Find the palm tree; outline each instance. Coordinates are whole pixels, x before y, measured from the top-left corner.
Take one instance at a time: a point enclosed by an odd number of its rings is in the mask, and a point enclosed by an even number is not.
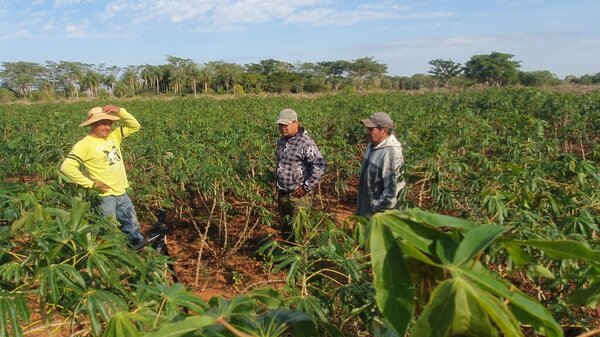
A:
[[[79,62],[60,61],[59,66],[66,81],[67,85],[71,92],[71,96],[79,97],[80,82],[83,77],[83,73],[82,68],[83,64]]]
[[[144,81],[144,88],[156,88],[156,94],[160,94],[160,86],[159,82],[160,74],[160,69],[156,66],[147,64],[143,66],[140,75]]]
[[[92,97],[97,97],[98,89],[98,87],[102,81],[102,79],[101,74],[93,70],[88,70],[83,77],[81,81],[82,89],[87,90],[85,89],[89,89],[90,95]]]
[[[117,77],[119,73],[122,69],[120,67],[116,66],[111,66],[104,69],[103,70],[103,76],[102,83],[107,89],[111,96],[113,95],[115,90],[115,86],[117,82]]]
[[[135,66],[129,65],[131,66],[127,66],[121,78],[121,82],[122,82],[127,86],[128,90],[127,89],[128,93],[132,96],[135,96],[136,92],[136,85],[138,81],[138,68]]]
[[[191,63],[186,67],[186,71],[189,81],[190,79],[191,85],[191,87],[195,98],[197,95],[197,83],[202,80],[203,76],[203,74],[199,66],[195,63]]]

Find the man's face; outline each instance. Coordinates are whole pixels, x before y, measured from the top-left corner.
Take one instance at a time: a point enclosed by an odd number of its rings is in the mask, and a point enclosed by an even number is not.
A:
[[[298,131],[299,125],[298,121],[294,121],[286,125],[284,124],[278,124],[280,134],[285,137],[293,137]]]
[[[385,128],[372,127],[367,127],[367,132],[369,140],[373,145],[377,145],[387,138],[389,134],[389,130]]]
[[[112,120],[101,120],[92,124],[91,125],[91,134],[97,137],[102,138],[107,138],[111,131],[113,122]]]

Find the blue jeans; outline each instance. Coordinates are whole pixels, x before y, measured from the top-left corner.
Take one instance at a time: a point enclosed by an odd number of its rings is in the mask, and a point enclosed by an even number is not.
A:
[[[119,196],[106,196],[102,197],[102,202],[101,207],[103,216],[115,219],[119,222],[121,231],[125,233],[129,241],[135,245],[144,239],[140,232],[140,226],[132,203],[127,194],[124,194]]]

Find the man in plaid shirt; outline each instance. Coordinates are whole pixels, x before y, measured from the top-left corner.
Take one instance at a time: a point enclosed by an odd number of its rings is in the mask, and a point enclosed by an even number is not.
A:
[[[282,235],[289,237],[292,232],[293,219],[297,212],[298,208],[310,208],[312,204],[312,192],[324,174],[326,163],[317,146],[305,130],[300,126],[296,112],[291,109],[285,109],[280,112],[277,122],[281,136],[278,142],[276,159],[277,163],[276,182],[278,193],[278,208],[281,219],[280,223]]]

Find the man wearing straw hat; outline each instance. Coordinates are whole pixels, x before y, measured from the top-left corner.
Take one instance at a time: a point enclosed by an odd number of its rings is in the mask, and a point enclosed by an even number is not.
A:
[[[74,182],[85,188],[95,188],[99,190],[102,201],[101,207],[103,216],[115,219],[120,223],[120,227],[132,245],[140,244],[144,239],[140,232],[140,226],[133,205],[126,192],[129,185],[127,178],[121,150],[121,143],[123,139],[140,130],[140,125],[136,119],[123,108],[113,105],[107,105],[103,107],[95,107],[88,111],[86,120],[79,125],[81,127],[90,126],[90,133],[76,144],[61,165],[60,170]],[[122,120],[125,124],[113,130],[113,121]]]

